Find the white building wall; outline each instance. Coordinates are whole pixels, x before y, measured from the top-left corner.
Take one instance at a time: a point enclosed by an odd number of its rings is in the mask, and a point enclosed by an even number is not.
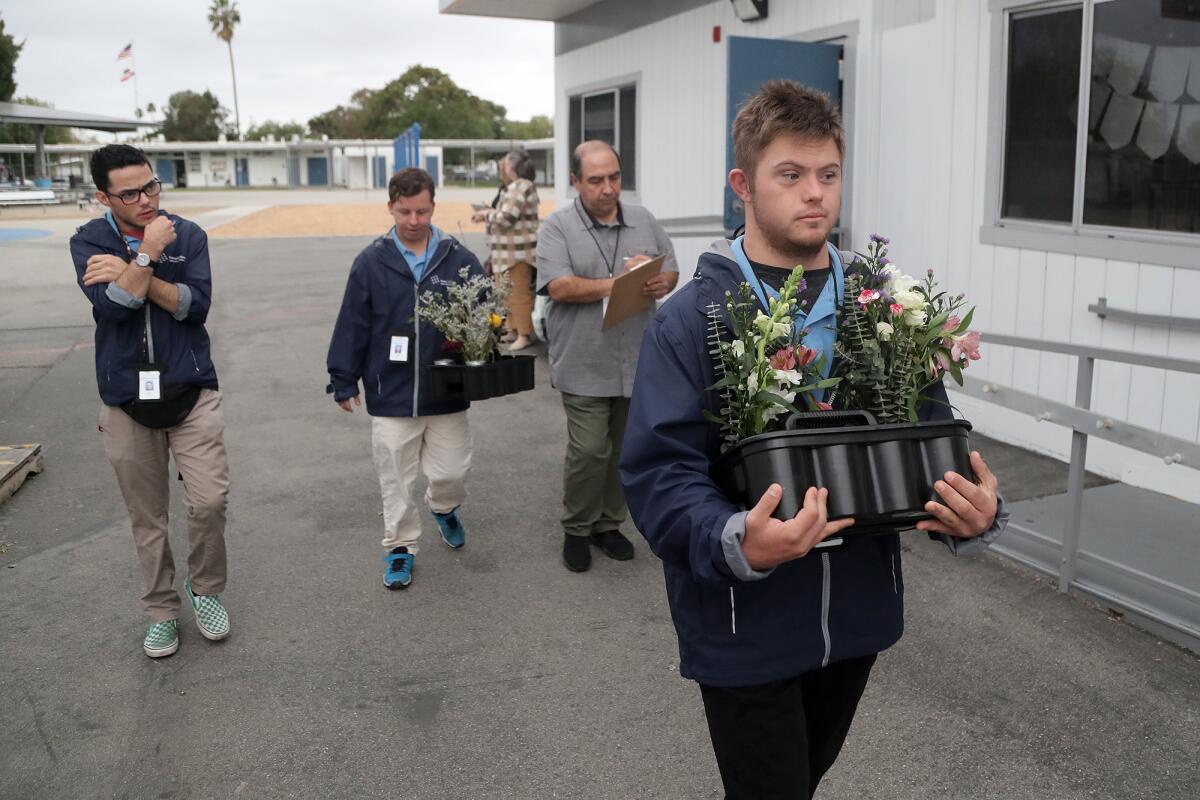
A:
[[[858,33],[847,94],[849,203],[843,206],[857,248],[873,230],[891,236],[895,260],[913,275],[931,266],[945,287],[965,292],[976,305],[976,327],[984,331],[1200,360],[1200,333],[1146,327],[1094,316],[1086,307],[1105,295],[1139,311],[1195,317],[1194,298],[1200,290],[1200,271],[981,244],[979,231],[984,222],[988,121],[993,17],[984,0],[801,0],[772,4],[769,19],[754,23],[737,22],[728,2],[717,2],[556,58],[556,119],[568,121],[568,96],[577,88],[638,74],[638,186],[635,198],[660,218],[720,216],[725,167],[726,114],[725,105],[726,43],[712,43],[712,27],[720,24],[723,37],[804,38],[803,33],[857,21]],[[1093,389],[1093,408],[1110,417],[1200,443],[1200,376],[1100,362]],[[1063,402],[1074,401],[1075,358],[989,345],[968,374]],[[1200,473],[1096,439],[1090,445],[1089,469],[1200,503]],[[956,394],[954,398],[981,432],[1063,458],[1069,454],[1070,430]],[[674,237],[684,278],[713,237]],[[556,129],[556,159],[569,164],[566,124]],[[561,171],[555,192],[560,205],[569,199],[567,171]]]

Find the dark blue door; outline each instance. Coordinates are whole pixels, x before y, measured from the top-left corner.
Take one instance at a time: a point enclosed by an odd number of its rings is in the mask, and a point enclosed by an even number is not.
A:
[[[373,162],[374,188],[384,188],[388,182],[388,178],[386,166],[386,157],[380,156],[374,156]]]
[[[249,181],[248,158],[235,158],[235,182],[237,187],[244,187],[249,185]]]
[[[175,172],[173,160],[165,158],[160,158],[156,160],[156,167],[157,177],[162,183],[174,185],[175,181]]]
[[[309,186],[323,186],[328,185],[328,162],[326,158],[322,157],[309,157],[307,160],[307,182]]]
[[[728,38],[727,117],[726,132],[730,130],[734,118],[740,105],[758,90],[765,81],[780,78],[790,79],[827,93],[837,106],[841,104],[839,66],[843,46],[836,44],[825,44],[732,36]],[[744,224],[744,215],[741,203],[726,182],[724,189],[724,224],[727,229],[732,230]],[[731,134],[727,134],[727,172],[735,167]]]

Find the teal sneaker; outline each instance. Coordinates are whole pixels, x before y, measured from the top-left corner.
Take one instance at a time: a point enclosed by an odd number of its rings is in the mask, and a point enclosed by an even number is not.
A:
[[[453,549],[460,549],[465,543],[465,531],[457,514],[457,508],[445,513],[432,512],[439,529],[442,540]]]
[[[219,595],[199,596],[193,593],[190,584],[190,579],[185,579],[185,588],[192,605],[197,625],[203,636],[212,641],[218,641],[227,637],[230,631],[230,624],[228,615],[224,607]]]
[[[413,554],[409,553],[406,547],[400,545],[382,557],[387,566],[384,577],[384,583],[387,588],[392,590],[405,589],[411,584],[414,560]]]
[[[150,624],[143,645],[143,650],[149,658],[159,658],[172,655],[178,650],[179,642],[177,619]]]

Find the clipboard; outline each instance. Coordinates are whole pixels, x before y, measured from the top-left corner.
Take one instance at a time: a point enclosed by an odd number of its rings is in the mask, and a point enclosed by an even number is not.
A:
[[[645,285],[649,280],[660,273],[667,255],[659,255],[616,277],[610,294],[605,303],[602,330],[606,330],[643,311],[655,301],[642,293]]]

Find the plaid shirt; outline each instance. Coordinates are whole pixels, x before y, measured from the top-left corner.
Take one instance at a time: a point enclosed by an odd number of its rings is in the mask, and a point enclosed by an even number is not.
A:
[[[489,212],[486,218],[488,229],[493,273],[503,273],[519,262],[534,263],[539,223],[538,214],[539,199],[536,188],[531,181],[518,178],[508,185],[496,208]]]

